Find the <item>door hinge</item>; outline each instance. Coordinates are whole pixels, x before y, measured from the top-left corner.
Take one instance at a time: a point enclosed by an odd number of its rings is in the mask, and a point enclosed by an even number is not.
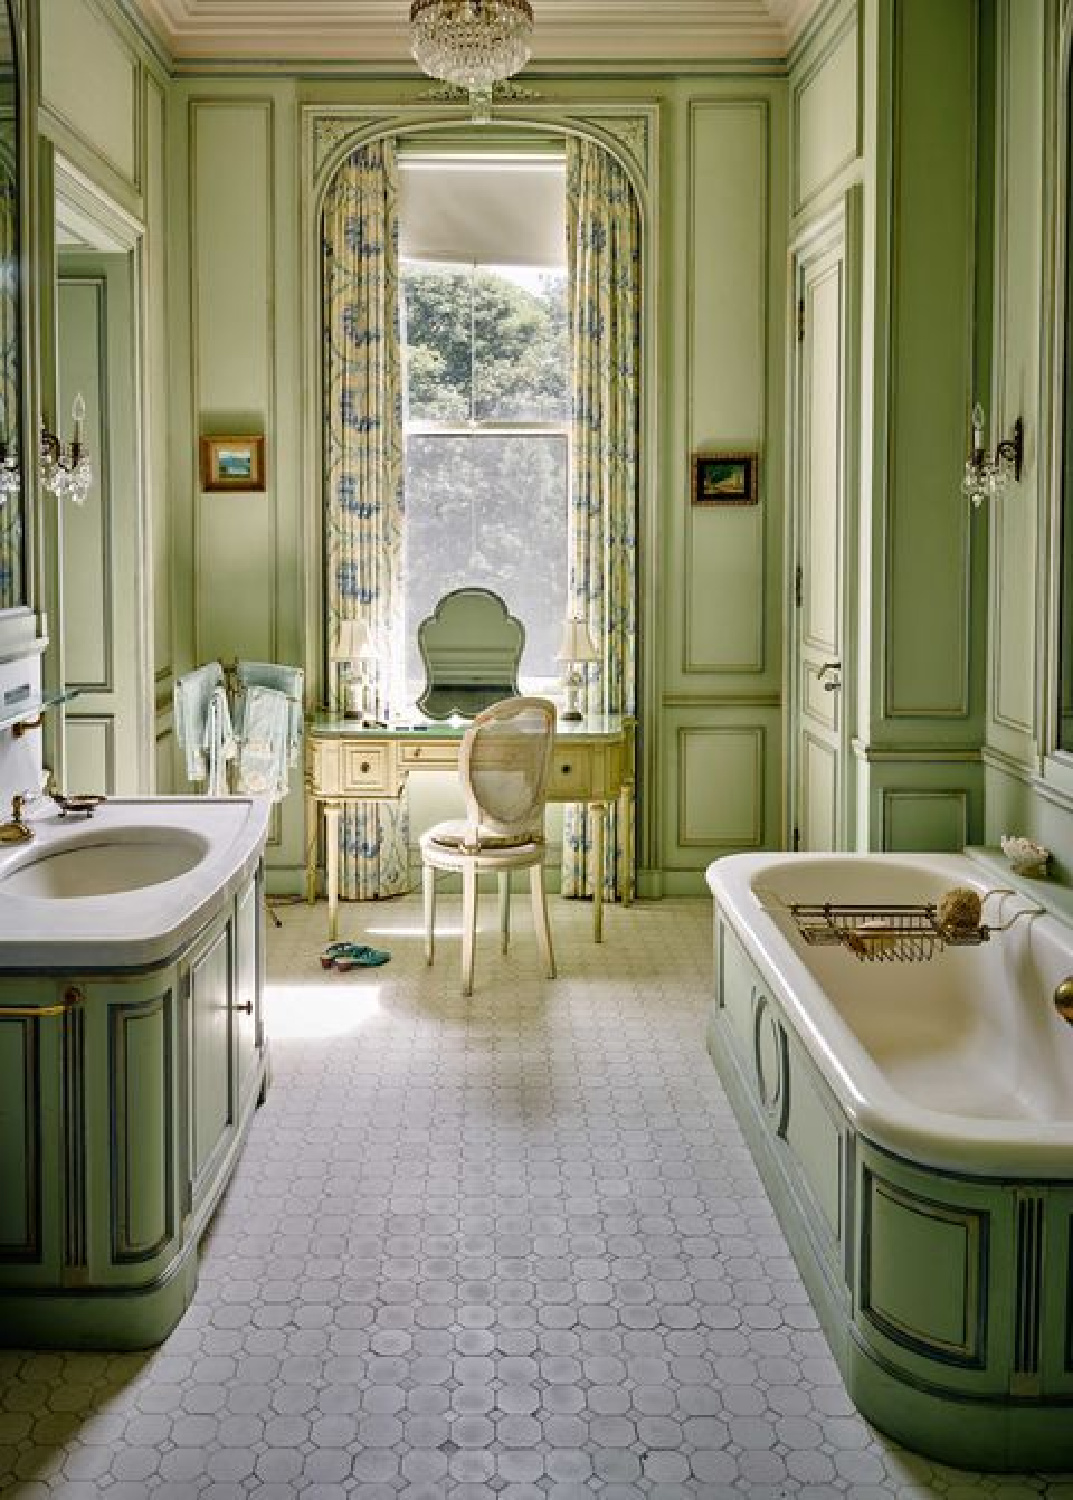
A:
[[[801,564],[798,564],[795,569],[794,594],[795,607],[801,608],[803,604],[803,568]]]
[[[797,337],[799,342],[803,342],[805,337],[806,315],[806,307],[805,300],[803,297],[799,299],[797,307]]]
[[[792,834],[792,852],[800,852],[800,828],[794,827]]]

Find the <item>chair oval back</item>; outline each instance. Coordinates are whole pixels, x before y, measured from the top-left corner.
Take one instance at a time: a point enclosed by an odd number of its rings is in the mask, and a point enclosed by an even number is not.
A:
[[[554,747],[556,708],[547,698],[518,696],[493,705],[478,715],[463,737],[459,758],[459,771],[467,803],[467,815],[471,822],[502,836],[535,837],[542,832],[543,812]]]

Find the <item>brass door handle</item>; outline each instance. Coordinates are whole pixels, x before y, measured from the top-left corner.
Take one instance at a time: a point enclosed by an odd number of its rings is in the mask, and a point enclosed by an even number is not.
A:
[[[829,672],[836,671],[840,671],[842,665],[840,661],[829,661],[824,663],[816,670],[816,676],[818,680],[823,680]]]

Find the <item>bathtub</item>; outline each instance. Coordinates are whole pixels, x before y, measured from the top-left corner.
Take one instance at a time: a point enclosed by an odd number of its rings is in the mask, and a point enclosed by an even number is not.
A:
[[[1073,972],[1073,930],[1040,894],[1046,883],[1018,880],[986,855],[772,855],[733,855],[710,866],[707,879],[715,900],[715,997],[707,1041],[853,1399],[867,1418],[905,1444],[947,1462],[994,1469],[1073,1468],[1073,1030],[1054,1011],[1053,989]],[[796,903],[936,903],[955,885],[980,894],[989,941],[937,951],[927,961],[901,962],[885,940],[873,949],[884,957],[867,963],[844,945],[808,945],[790,908]]]

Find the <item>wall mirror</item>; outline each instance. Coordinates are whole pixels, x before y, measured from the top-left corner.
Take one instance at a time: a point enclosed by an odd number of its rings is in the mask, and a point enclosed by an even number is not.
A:
[[[20,250],[21,246],[19,156],[20,83],[17,66],[19,51],[11,0],[5,0],[0,15],[0,611],[26,604],[26,492],[22,474],[20,440],[23,385],[21,362],[21,301]]]
[[[1065,134],[1065,206],[1064,328],[1063,408],[1061,415],[1062,449],[1058,621],[1059,708],[1057,736],[1057,749],[1073,753],[1073,335],[1069,328],[1069,318],[1073,308],[1073,134],[1073,84],[1067,59],[1064,130]]]
[[[440,598],[433,612],[418,625],[418,643],[425,669],[425,686],[416,706],[428,718],[442,720],[452,716],[473,717],[489,705],[518,693],[518,671],[525,639],[523,623],[510,614],[502,598],[491,590],[476,587],[456,589]]]

